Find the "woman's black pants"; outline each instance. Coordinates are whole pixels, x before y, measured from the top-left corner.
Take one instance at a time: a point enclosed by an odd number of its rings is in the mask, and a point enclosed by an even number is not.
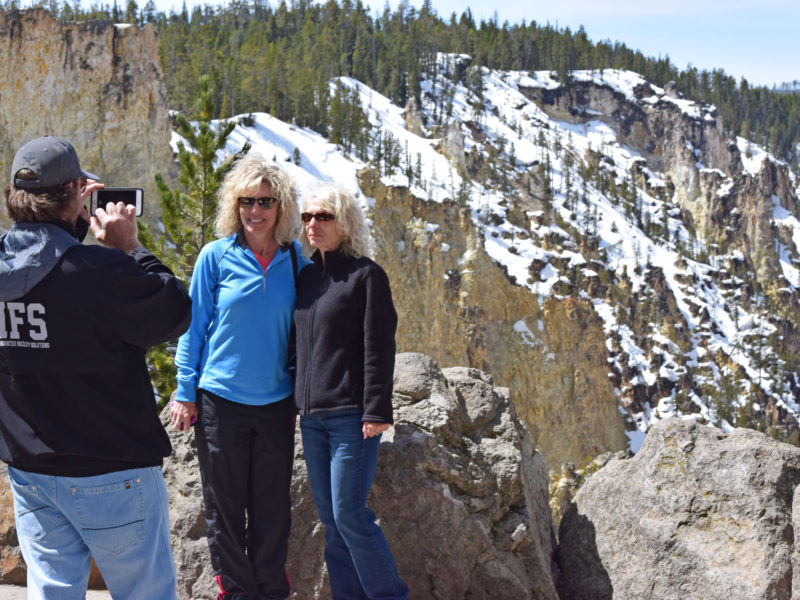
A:
[[[232,402],[201,389],[197,395],[199,419],[196,428],[197,449],[202,480],[211,560],[223,598],[240,594],[260,600],[287,598],[290,592],[289,583],[285,568],[291,519],[290,485],[294,451],[295,409],[293,397],[262,406],[253,406]]]

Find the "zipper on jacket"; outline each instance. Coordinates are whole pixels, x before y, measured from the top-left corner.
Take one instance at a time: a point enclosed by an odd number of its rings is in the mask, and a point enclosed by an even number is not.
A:
[[[310,414],[310,387],[311,375],[310,370],[314,361],[310,360],[313,355],[313,335],[314,329],[313,324],[316,306],[321,294],[320,293],[323,284],[329,275],[327,271],[323,266],[322,275],[317,285],[313,302],[309,313],[308,336],[308,348],[307,359],[308,363],[304,393],[304,415]]]
[[[275,252],[272,259],[266,268],[261,268],[261,266],[257,259],[253,255],[252,257],[256,262],[259,268],[262,272],[262,292],[266,293],[266,285],[267,273],[269,269],[273,267],[273,265],[278,258],[278,253],[282,251],[280,246]],[[253,251],[250,251],[251,256]],[[295,285],[295,292],[296,290],[296,283]],[[296,276],[293,274],[293,278]],[[290,272],[292,270],[290,267]]]

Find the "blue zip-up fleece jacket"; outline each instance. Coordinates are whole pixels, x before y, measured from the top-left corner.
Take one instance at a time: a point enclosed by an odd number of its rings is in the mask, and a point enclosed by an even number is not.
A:
[[[195,402],[197,388],[201,388],[228,400],[249,405],[264,405],[284,399],[293,393],[293,385],[287,362],[289,340],[296,295],[291,256],[288,246],[277,250],[266,271],[260,266],[240,232],[207,244],[201,251],[194,269],[190,289],[192,300],[192,320],[188,331],[179,340],[175,361],[178,368],[176,401]],[[294,242],[299,270],[308,263],[297,242]]]
[[[145,359],[145,348],[175,338],[187,329],[191,312],[189,297],[183,285],[153,254],[141,247],[128,254],[99,246],[79,244],[71,224],[59,222],[17,222],[0,240],[0,459],[22,470],[58,476],[91,476],[132,468],[160,465],[171,450],[169,439],[160,422]]]

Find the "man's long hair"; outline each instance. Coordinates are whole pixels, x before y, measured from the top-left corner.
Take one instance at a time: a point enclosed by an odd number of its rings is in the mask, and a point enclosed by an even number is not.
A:
[[[51,187],[32,190],[20,188],[10,184],[4,189],[5,205],[9,217],[16,222],[47,221],[62,219],[69,208],[70,203],[74,198],[75,190],[73,185],[77,186],[77,180],[56,185]],[[20,172],[17,176],[24,179],[24,173]]]

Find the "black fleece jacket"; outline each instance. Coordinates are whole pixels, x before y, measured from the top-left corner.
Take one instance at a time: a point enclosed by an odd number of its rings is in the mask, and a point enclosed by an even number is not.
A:
[[[362,410],[364,422],[393,423],[392,396],[397,315],[393,305],[388,278],[382,268],[367,257],[353,258],[339,251],[326,252],[324,268],[319,250],[312,257],[312,262],[301,271],[297,283],[298,289],[295,315],[297,354],[296,402],[301,415],[356,409]]]

